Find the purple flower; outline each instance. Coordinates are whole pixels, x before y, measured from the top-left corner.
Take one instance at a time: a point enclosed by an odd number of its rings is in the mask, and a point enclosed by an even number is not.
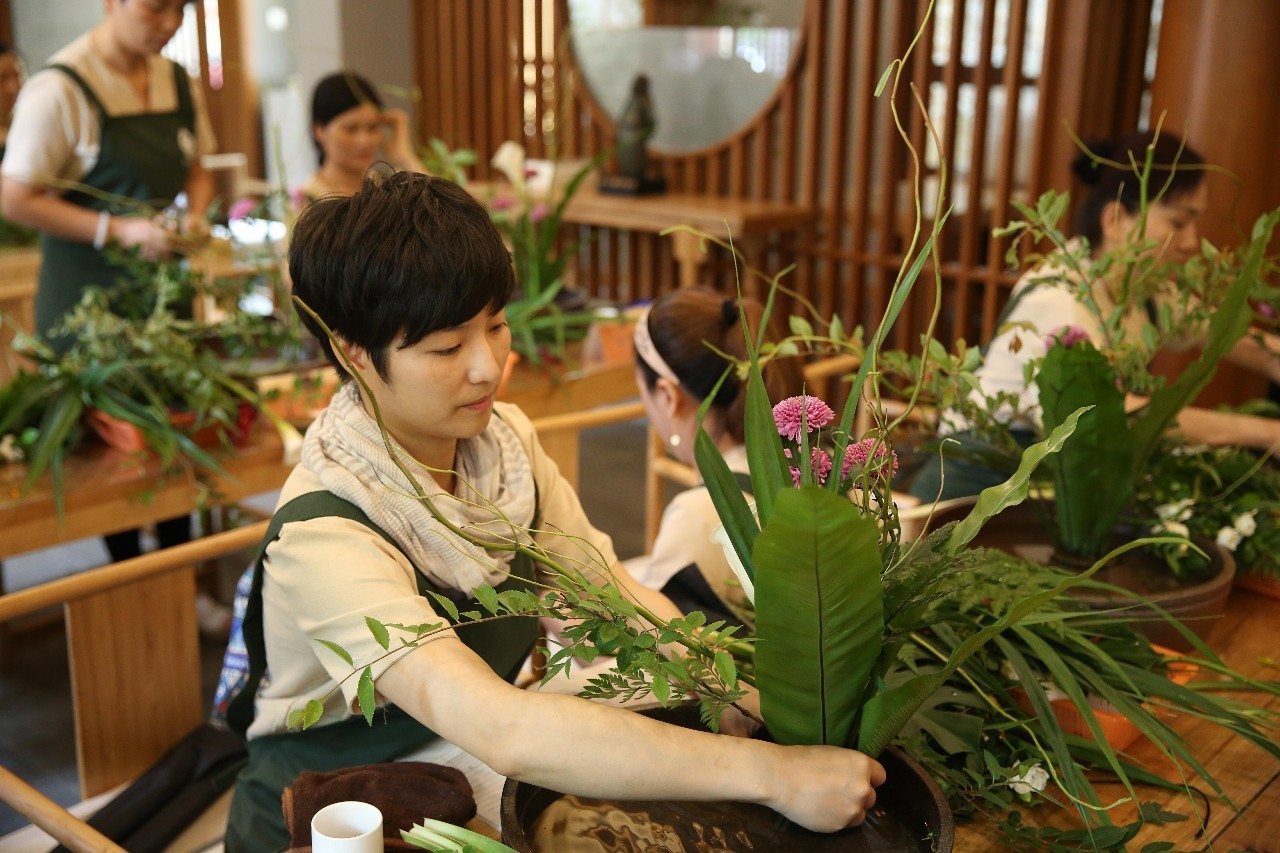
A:
[[[289,193],[290,202],[294,211],[299,211],[306,206],[306,195],[304,191],[301,187],[295,187]]]
[[[807,432],[812,433],[832,422],[835,416],[834,411],[823,401],[816,397],[804,395],[787,398],[774,406],[773,414],[780,435],[794,441],[798,441],[802,428],[807,427]]]
[[[492,211],[501,211],[509,209],[514,205],[514,200],[508,196],[499,196],[492,199],[489,206]]]
[[[546,217],[550,211],[549,207],[544,203],[541,202],[534,205],[530,211],[529,215],[532,223],[536,224]]]
[[[1260,303],[1256,306],[1259,314],[1268,319],[1274,319],[1276,316],[1276,311],[1274,307],[1267,303]]]
[[[1090,341],[1090,336],[1083,328],[1073,325],[1064,325],[1050,333],[1046,339],[1046,350],[1055,345],[1061,345],[1069,349],[1077,343]]]
[[[848,477],[855,468],[859,471],[868,470],[868,463],[873,460],[884,460],[869,471],[872,478],[886,480],[898,471],[899,464],[896,452],[889,450],[883,438],[871,437],[849,444],[846,450],[841,469],[842,480]]]
[[[824,483],[833,466],[832,458],[824,451],[818,448],[813,448],[811,452],[810,463],[814,480],[819,484]],[[802,474],[800,468],[791,465],[789,469],[795,487],[800,487]],[[784,454],[789,458],[793,457],[790,449],[784,449]]]
[[[230,220],[238,220],[247,218],[256,209],[257,203],[253,198],[244,197],[233,203],[229,209],[228,216]]]

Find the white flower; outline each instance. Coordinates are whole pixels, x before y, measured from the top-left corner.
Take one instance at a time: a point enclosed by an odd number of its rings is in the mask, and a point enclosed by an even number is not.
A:
[[[9,463],[15,463],[23,461],[24,457],[23,450],[16,445],[16,437],[12,434],[5,434],[0,440],[0,462]]]
[[[523,193],[525,186],[525,149],[516,142],[508,140],[502,143],[491,159],[491,165],[505,175],[517,192]]]
[[[1204,444],[1197,444],[1195,445],[1186,445],[1174,447],[1171,451],[1171,455],[1176,456],[1187,456],[1196,455],[1209,450],[1209,446]]]
[[[1153,532],[1159,533],[1163,532],[1172,535],[1188,538],[1190,534],[1188,527],[1182,522],[1174,520],[1167,520],[1153,528]]]
[[[1256,532],[1257,528],[1256,516],[1257,510],[1255,509],[1243,513],[1234,520],[1233,527],[1240,533],[1242,537],[1247,537],[1252,535]]]
[[[1028,795],[1034,792],[1038,793],[1044,790],[1050,778],[1049,774],[1046,769],[1037,763],[1029,768],[1023,773],[1010,777],[1009,784],[1013,791],[1020,795]]]
[[[1174,521],[1179,522],[1186,521],[1192,514],[1193,499],[1185,498],[1174,503],[1157,506],[1155,510],[1157,517],[1163,521]]]
[[[1224,548],[1234,552],[1242,540],[1241,532],[1236,527],[1222,527],[1218,532],[1216,538],[1217,544]]]
[[[738,580],[748,601],[754,604],[754,586],[752,581],[748,576],[742,564],[723,524],[719,524],[712,533],[710,539],[712,543],[720,545],[725,557],[726,561]],[[755,504],[751,504],[751,509],[754,515],[756,511]]]

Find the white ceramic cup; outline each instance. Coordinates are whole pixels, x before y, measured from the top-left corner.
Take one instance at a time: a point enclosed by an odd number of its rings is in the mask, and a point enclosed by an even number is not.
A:
[[[382,814],[378,808],[368,803],[357,801],[344,801],[331,804],[319,810],[311,820],[312,853],[383,853],[384,847]]]

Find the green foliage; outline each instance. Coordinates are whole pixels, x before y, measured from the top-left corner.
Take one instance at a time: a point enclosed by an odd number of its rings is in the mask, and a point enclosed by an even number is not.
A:
[[[1058,453],[1045,460],[1054,480],[1055,510],[1058,516],[1058,546],[1068,553],[1091,557],[1103,551],[1121,511],[1132,495],[1133,481],[1126,473],[1132,468],[1131,436],[1127,428],[1124,395],[1116,386],[1115,372],[1105,357],[1089,342],[1082,341],[1070,346],[1060,343],[1050,347],[1037,375],[1044,431],[1052,431],[1081,408],[1089,409],[1080,415],[1072,437]]]
[[[201,324],[179,317],[175,307],[190,298],[192,279],[180,261],[147,265],[152,272],[137,285],[109,298],[106,292],[92,287],[52,334],[67,337],[72,344],[60,355],[43,341],[24,335],[16,343],[36,364],[36,371],[20,374],[0,397],[0,435],[35,427],[36,435],[26,442],[28,489],[46,470],[51,472],[55,494],[61,508],[63,463],[82,437],[81,415],[94,408],[135,426],[166,467],[184,463],[210,471],[220,470],[214,455],[194,442],[191,435],[208,426],[216,427],[225,445],[240,426],[241,404],[262,409],[258,395],[235,378],[236,368],[209,343],[225,336],[252,337],[257,319],[234,313],[220,325]],[[195,415],[190,426],[175,426],[172,415],[177,412]],[[117,311],[146,309],[144,314],[122,314]]]
[[[1235,554],[1239,572],[1253,572],[1266,577],[1280,577],[1280,470],[1268,459],[1239,448],[1185,447],[1167,439],[1154,453],[1146,475],[1139,483],[1131,513],[1134,520],[1159,532],[1182,535],[1190,539],[1214,540]],[[1208,570],[1211,564],[1206,554],[1183,543],[1164,545],[1153,548],[1177,576],[1195,576]]]
[[[762,711],[774,739],[781,743],[848,745],[867,694],[884,629],[878,525],[847,499],[814,485],[779,492],[774,516],[756,540],[753,556],[756,567],[756,672]]]
[[[467,183],[467,169],[478,162],[477,153],[471,149],[450,149],[444,141],[438,138],[432,138],[425,147],[419,148],[419,158],[428,173],[441,177],[463,186]]]

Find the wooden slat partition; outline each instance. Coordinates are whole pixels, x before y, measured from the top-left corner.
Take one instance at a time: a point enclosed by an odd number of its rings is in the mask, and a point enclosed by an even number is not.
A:
[[[82,797],[89,798],[137,776],[206,717],[201,696],[197,622],[194,607],[195,594],[194,565],[255,546],[266,532],[265,521],[13,593],[0,596],[0,623],[61,603],[66,617],[77,752]]]
[[[938,0],[935,22],[925,31],[904,71],[898,106],[906,133],[923,157],[930,134],[914,105],[908,82],[928,101],[933,84],[943,86],[934,123],[950,168],[942,190],[952,203],[963,193],[967,206],[954,215],[939,246],[942,301],[937,337],[974,341],[989,335],[1016,274],[1004,268],[1004,247],[989,231],[1010,218],[1009,199],[1035,196],[1046,187],[1068,187],[1062,124],[1114,135],[1135,127],[1142,80],[1134,77],[1135,59],[1145,50],[1151,0],[1127,4],[1080,0],[1042,0]],[[927,1],[807,0],[800,39],[785,79],[752,121],[729,138],[703,150],[654,156],[672,191],[812,204],[818,220],[797,242],[778,238],[749,258],[771,273],[794,261],[798,265],[786,283],[824,312],[838,311],[847,325],[878,322],[914,231],[914,166],[883,99],[871,96],[882,71],[915,37]],[[615,129],[574,65],[567,33],[568,0],[423,0],[413,6],[420,50],[419,73],[424,92],[442,106],[427,112],[424,134],[479,151],[478,179],[492,178],[487,158],[504,138],[521,140],[532,157],[586,158],[608,153]],[[624,300],[652,298],[679,285],[670,241],[641,234],[583,229],[586,249],[570,270],[577,284],[594,293]],[[926,278],[904,312],[892,344],[914,348],[934,309],[934,289]],[[727,254],[716,249],[703,268],[704,282],[728,290],[736,279]],[[1110,76],[1115,93],[1095,101],[1063,80],[1082,73],[1095,80]],[[446,42],[429,38],[446,23],[469,15],[470,36]],[[1044,109],[1028,131],[1019,123],[1019,101],[1034,92]],[[966,127],[957,118],[965,99],[972,103],[970,162],[958,162]],[[1110,35],[1102,49],[1080,34],[1079,23],[1108,23]],[[1031,43],[1044,46],[1042,73],[1022,68]],[[962,37],[976,22],[979,39],[975,58],[962,54]],[[482,133],[457,119],[459,110],[489,117]],[[494,75],[501,51],[510,51],[510,73]],[[936,164],[925,164],[922,179],[939,178]],[[797,302],[783,298],[780,310],[798,310]],[[1025,176],[1015,174],[1016,162],[1031,164]],[[462,79],[455,69],[485,68]],[[999,156],[986,163],[989,140]],[[486,52],[479,66],[467,54]]]

